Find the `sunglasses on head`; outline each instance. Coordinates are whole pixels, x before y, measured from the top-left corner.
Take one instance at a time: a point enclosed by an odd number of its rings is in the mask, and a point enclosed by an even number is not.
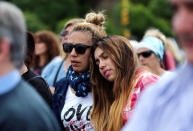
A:
[[[59,34],[64,37],[64,36],[68,35],[68,31],[63,31]]]
[[[74,47],[76,52],[78,54],[84,54],[87,48],[90,48],[91,46],[86,45],[79,43],[74,45],[70,43],[64,43],[63,46],[63,51],[66,53],[71,53],[71,52],[73,49]]]
[[[150,51],[145,51],[137,54],[139,58],[141,55],[145,58],[146,58],[150,57],[153,52],[154,51],[148,50]]]

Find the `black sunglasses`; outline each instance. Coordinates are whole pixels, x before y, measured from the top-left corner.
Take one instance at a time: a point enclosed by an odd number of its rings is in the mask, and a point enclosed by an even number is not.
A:
[[[137,54],[139,58],[141,55],[145,58],[149,58],[147,57],[151,56],[152,52],[153,54],[154,52],[149,50],[149,51],[142,52]]]
[[[71,53],[72,49],[75,48],[76,53],[79,54],[84,54],[87,48],[90,48],[91,46],[86,45],[79,43],[74,45],[70,43],[64,43],[63,46],[63,51],[66,53]]]

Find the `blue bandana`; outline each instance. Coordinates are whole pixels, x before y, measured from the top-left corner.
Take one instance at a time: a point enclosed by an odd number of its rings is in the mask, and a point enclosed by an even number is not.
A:
[[[144,38],[143,39],[137,46],[137,49],[141,48],[145,48],[149,49],[155,53],[162,61],[164,54],[165,49],[164,46],[164,45],[162,41],[156,37],[153,36],[149,36]]]
[[[80,75],[73,70],[72,66],[71,65],[68,69],[66,76],[68,85],[70,85],[75,92],[76,92],[75,95],[79,97],[86,97],[91,90],[90,85],[90,81],[89,83],[90,79],[90,71],[88,70],[84,72]]]

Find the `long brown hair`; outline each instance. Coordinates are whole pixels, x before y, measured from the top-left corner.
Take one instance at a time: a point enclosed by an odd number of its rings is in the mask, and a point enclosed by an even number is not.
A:
[[[47,53],[46,53],[47,55],[46,62],[45,64],[52,60],[54,57],[60,55],[61,51],[61,46],[57,37],[53,32],[44,30],[45,31],[40,31],[35,34],[35,42],[44,42],[46,44],[47,48]],[[39,61],[39,56],[35,55],[33,61],[33,67],[38,65]]]
[[[129,102],[131,94],[132,93],[135,81],[135,75],[137,59],[133,48],[127,39],[121,36],[110,36],[104,38],[98,42],[96,44],[93,48],[92,57],[90,64],[91,78],[92,85],[93,103],[93,107],[91,115],[91,121],[94,125],[95,130],[100,131],[118,131],[122,128],[123,124],[123,109],[125,105]],[[117,74],[115,79],[113,83],[108,81],[101,75],[99,71],[99,67],[95,64],[94,53],[95,48],[99,48],[103,50],[110,58],[114,63],[116,67],[116,72]]]

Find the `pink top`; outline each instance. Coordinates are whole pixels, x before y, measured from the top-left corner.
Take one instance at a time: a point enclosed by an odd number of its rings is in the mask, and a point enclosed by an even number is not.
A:
[[[164,63],[164,69],[167,70],[171,70],[176,68],[175,60],[171,53],[168,51],[165,52],[166,59],[166,63]]]
[[[133,112],[133,109],[137,100],[142,92],[144,88],[145,88],[151,84],[158,80],[159,77],[156,75],[142,69],[138,69],[137,72],[136,84],[134,88],[133,94],[132,94],[130,102],[124,107],[124,111],[123,116],[124,124],[129,120]]]

